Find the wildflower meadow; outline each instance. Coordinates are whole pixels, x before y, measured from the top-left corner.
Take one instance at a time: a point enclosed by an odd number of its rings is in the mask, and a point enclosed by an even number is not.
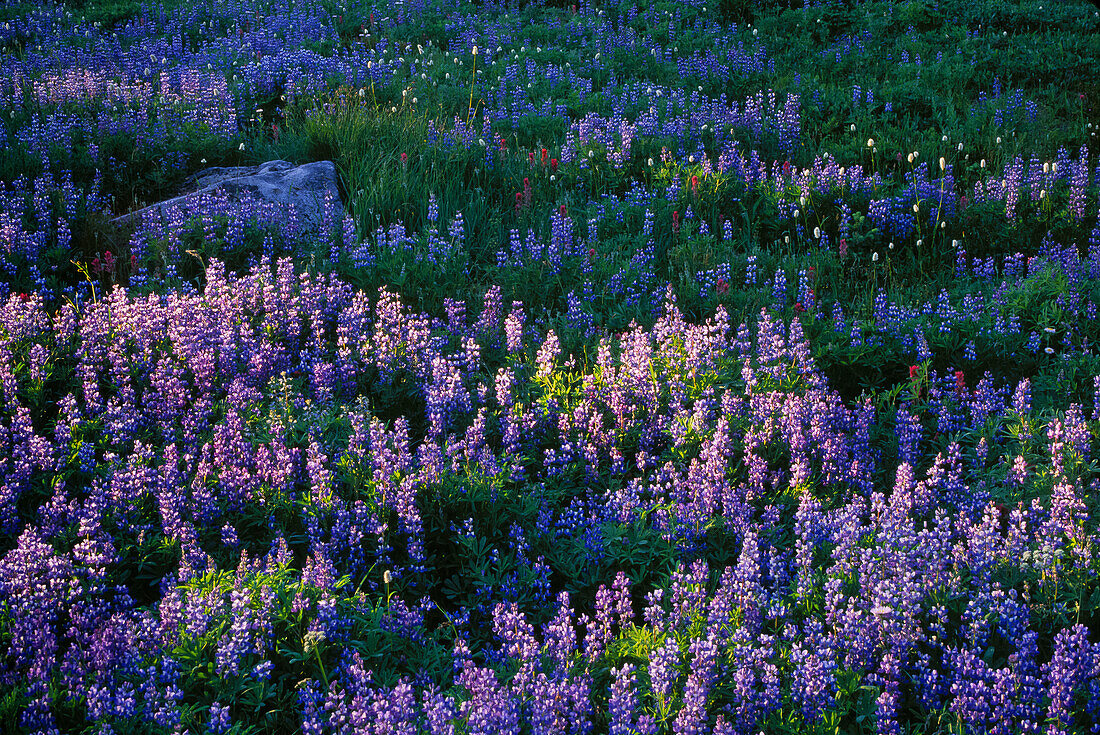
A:
[[[5,733],[403,735],[985,734],[1100,733],[1100,13],[1084,0],[367,0],[0,0],[0,731]],[[334,167],[339,190],[316,201],[316,218],[248,192],[214,188],[159,208],[212,169],[237,171],[273,161]]]

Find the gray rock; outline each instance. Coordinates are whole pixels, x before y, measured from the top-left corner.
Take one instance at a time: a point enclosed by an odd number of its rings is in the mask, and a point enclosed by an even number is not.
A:
[[[197,209],[201,199],[210,195],[228,195],[234,198],[251,198],[280,205],[289,218],[292,206],[300,222],[313,229],[322,225],[326,196],[331,196],[332,206],[338,209],[342,206],[338,188],[335,166],[331,161],[314,162],[298,166],[282,160],[275,160],[253,167],[215,167],[202,170],[189,178],[186,187],[186,193],[174,198],[156,203],[114,219],[114,224],[121,226],[135,226],[157,214],[163,222],[169,211]]]

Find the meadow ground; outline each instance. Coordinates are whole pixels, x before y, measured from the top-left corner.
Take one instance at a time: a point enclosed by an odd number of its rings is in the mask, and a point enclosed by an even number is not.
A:
[[[2,1],[0,13],[0,723],[16,732],[147,733],[1087,733],[1100,729],[1100,321],[1100,13],[1078,0],[866,0],[471,4],[465,0],[405,0],[388,4],[286,0],[34,3]],[[110,220],[176,193],[203,168],[276,160],[335,162],[342,194],[315,229],[253,200],[212,196],[170,217],[119,229]]]

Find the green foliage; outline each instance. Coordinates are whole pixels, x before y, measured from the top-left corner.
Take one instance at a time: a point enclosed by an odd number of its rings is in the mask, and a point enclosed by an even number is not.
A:
[[[211,573],[194,578],[179,589],[182,597],[206,601],[211,618],[204,628],[180,628],[177,641],[168,654],[183,671],[183,689],[189,693],[192,719],[183,725],[204,728],[209,706],[216,702],[230,705],[234,721],[249,722],[248,732],[295,732],[300,724],[296,716],[297,700],[303,680],[327,681],[342,656],[356,652],[378,683],[391,686],[411,672],[439,670],[449,659],[449,652],[429,639],[413,640],[394,630],[388,597],[377,597],[348,588],[352,581],[343,577],[325,591],[301,582],[297,572],[282,564],[266,570],[250,569],[237,574]],[[219,646],[224,646],[234,627],[247,624],[240,615],[254,615],[271,627],[268,634],[260,633],[259,651],[248,652],[228,666],[218,659]],[[334,640],[321,630],[308,627],[316,605],[323,600],[335,600],[334,619],[343,621]],[[266,675],[258,675],[251,670],[263,659],[274,664]],[[247,605],[230,614],[230,599],[244,599]]]

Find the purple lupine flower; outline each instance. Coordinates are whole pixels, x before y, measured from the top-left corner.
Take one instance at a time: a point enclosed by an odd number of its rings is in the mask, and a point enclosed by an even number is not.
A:
[[[490,669],[468,664],[456,678],[455,683],[466,691],[466,698],[459,703],[459,714],[469,735],[517,735],[520,731],[520,715],[519,704],[499,682],[494,672]]]
[[[415,706],[415,693],[412,685],[407,679],[403,678],[391,689],[382,688],[371,693],[371,699],[369,712],[371,732],[377,735],[415,735],[419,732],[417,712]]]
[[[509,353],[514,354],[518,354],[523,347],[524,333],[524,311],[522,305],[518,302],[514,302],[511,310],[506,317],[504,325],[506,346]]]
[[[1089,447],[1091,436],[1084,418],[1084,412],[1080,404],[1074,403],[1066,410],[1064,426],[1066,443],[1079,459],[1089,458]]]
[[[752,634],[758,633],[762,622],[761,608],[764,598],[764,590],[762,584],[761,552],[757,533],[754,529],[747,532],[743,538],[742,547],[735,571],[731,575],[723,574],[720,589],[730,589],[731,604],[740,611],[741,627]]]
[[[497,285],[493,285],[484,293],[482,310],[475,328],[477,333],[491,339],[491,344],[496,344],[499,339],[497,335],[505,316],[501,288]]]
[[[951,673],[951,683],[950,688],[953,698],[949,708],[967,725],[982,730],[986,730],[993,715],[991,696],[992,674],[985,662],[970,649],[965,648],[948,648],[945,652],[945,663]]]
[[[219,735],[228,731],[232,723],[230,708],[228,705],[224,706],[215,701],[209,706],[209,718],[207,728],[207,732]]]
[[[1049,702],[1047,713],[1050,733],[1066,733],[1072,718],[1077,690],[1095,670],[1096,647],[1088,641],[1088,628],[1079,624],[1063,630],[1054,637],[1054,651],[1050,662],[1043,667],[1043,677],[1046,683]]]
[[[673,732],[679,735],[701,735],[709,731],[708,724],[707,709],[711,691],[718,678],[717,666],[719,647],[714,636],[693,640],[689,647],[689,653],[692,657],[688,677],[682,693],[683,704],[673,724]]]
[[[301,731],[306,735],[324,735],[324,722],[322,712],[320,686],[316,680],[310,680],[298,691],[298,703],[301,707]]]
[[[1026,461],[1024,455],[1020,454],[1014,459],[1006,477],[1006,484],[1016,487],[1022,486],[1028,477],[1028,466]]]
[[[585,658],[593,662],[601,656],[612,639],[612,617],[615,606],[615,594],[604,585],[600,585],[596,594],[594,619],[588,621],[584,643]]]
[[[936,710],[941,708],[947,693],[947,686],[944,680],[944,675],[937,666],[933,664],[931,655],[925,652],[917,652],[913,676],[915,697],[922,707],[927,710]]]
[[[611,668],[611,674],[613,679],[610,696],[608,702],[609,735],[635,735],[639,732],[635,724],[635,717],[639,707],[639,700],[636,688],[635,666],[631,664],[625,664],[620,668]]]
[[[687,570],[681,563],[671,575],[671,602],[672,608],[669,622],[673,627],[687,626],[695,619],[705,613],[706,588],[709,573],[705,561],[695,560]]]
[[[1088,509],[1077,484],[1061,478],[1053,487],[1050,494],[1050,511],[1048,532],[1053,535],[1064,536],[1068,540],[1074,540],[1083,541],[1084,526],[1088,516]]]
[[[558,595],[558,607],[556,615],[544,628],[543,635],[545,652],[550,658],[554,665],[554,671],[564,673],[570,670],[577,650],[577,633],[573,620],[573,611],[568,593],[564,591]]]
[[[681,656],[680,647],[675,638],[670,636],[665,640],[664,644],[652,651],[650,655],[648,670],[651,684],[651,691],[659,709],[666,710],[671,704],[671,698],[680,676],[678,668],[681,663]]]
[[[458,709],[453,699],[445,694],[441,693],[434,685],[430,685],[421,691],[421,701],[424,714],[424,721],[429,735],[454,735],[456,724],[458,720]]]
[[[497,604],[493,610],[493,628],[496,635],[504,644],[503,653],[519,665],[519,670],[512,681],[512,688],[521,697],[529,696],[535,672],[540,646],[534,635],[534,627],[527,622],[526,617],[519,609],[516,603],[506,604],[502,602]]]
[[[532,732],[541,734],[560,733],[568,733],[572,735],[587,735],[591,730],[591,676],[586,672],[577,672],[568,677],[549,677],[541,671],[536,678],[531,704],[530,720]]]
[[[896,429],[898,441],[898,462],[915,465],[920,457],[920,444],[922,436],[922,426],[919,415],[911,414],[906,406],[900,406],[897,412]]]
[[[549,376],[553,370],[554,365],[554,361],[561,353],[560,344],[554,331],[550,330],[547,334],[542,346],[540,347],[536,358],[537,372],[538,377],[545,378]]]
[[[835,676],[836,669],[835,648],[830,636],[826,634],[820,621],[808,620],[804,625],[804,637],[794,643],[791,653],[791,660],[794,665],[791,683],[791,697],[808,723],[821,718],[827,709],[834,704],[837,687]]]
[[[731,650],[733,655],[731,721],[738,731],[748,731],[754,728],[757,722],[779,708],[782,703],[781,680],[778,668],[771,660],[774,654],[774,638],[766,635],[757,637],[744,629],[740,629]]]

